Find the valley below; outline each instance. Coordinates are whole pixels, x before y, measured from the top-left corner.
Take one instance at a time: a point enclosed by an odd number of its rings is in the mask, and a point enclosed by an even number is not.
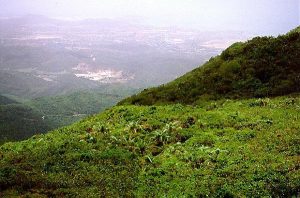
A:
[[[9,18],[0,18],[0,95],[17,103],[18,111],[15,104],[11,105],[1,104],[0,112],[6,115],[0,121],[7,124],[1,124],[1,139],[13,140],[28,137],[32,134],[45,132],[48,130],[67,125],[84,117],[101,111],[117,103],[122,99],[147,87],[155,86],[172,80],[206,61],[211,57],[221,52],[225,47],[238,40],[245,40],[248,36],[240,32],[204,32],[197,30],[191,30],[173,27],[156,27],[144,25],[135,21],[126,21],[106,19],[90,19],[74,21],[48,18],[43,16],[29,15],[23,17]],[[4,113],[9,110],[13,112],[22,112],[18,118],[12,118],[16,115]],[[89,109],[83,108],[69,112],[76,105],[82,106]],[[18,119],[25,120],[27,124],[20,126]],[[25,133],[26,135],[13,138],[15,133]],[[61,108],[65,108],[68,113],[59,113]],[[29,122],[25,115],[30,117]],[[49,106],[53,109],[50,113]]]
[[[230,31],[204,31],[174,27],[155,27],[132,20],[105,19],[65,20],[33,15],[22,17],[0,18],[0,197],[170,197],[210,197],[214,198],[249,197],[288,197],[295,198],[300,196],[300,36],[300,26],[280,36],[262,36],[251,38],[242,32]]]

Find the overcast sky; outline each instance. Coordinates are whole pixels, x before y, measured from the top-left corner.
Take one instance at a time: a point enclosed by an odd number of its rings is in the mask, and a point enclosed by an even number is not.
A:
[[[20,16],[28,14],[36,14],[59,18],[71,18],[75,19],[92,18],[118,18],[139,17],[147,22],[155,25],[191,27],[204,30],[236,30],[264,34],[277,34],[286,32],[300,24],[300,0],[0,0],[0,16],[5,17],[16,16]]]

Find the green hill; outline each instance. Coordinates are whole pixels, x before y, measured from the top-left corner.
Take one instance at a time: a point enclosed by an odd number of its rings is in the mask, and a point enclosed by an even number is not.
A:
[[[300,96],[296,97],[283,97],[271,99],[221,100],[206,103],[196,107],[179,105],[141,107],[135,106],[118,106],[72,125],[43,135],[37,135],[25,141],[16,143],[7,143],[0,147],[0,197],[24,196],[32,197],[212,197],[297,197],[300,193],[300,164],[299,160],[300,142]]]
[[[29,106],[40,111],[44,116],[45,120],[51,123],[52,129],[53,129],[71,124],[87,116],[95,114],[103,111],[107,108],[115,104],[120,100],[121,100],[122,96],[110,94],[105,94],[98,92],[84,91],[80,91],[65,95],[48,97],[43,97],[32,100],[26,103]]]
[[[38,111],[27,105],[25,105],[10,98],[2,95],[0,95],[0,144],[6,141],[13,140],[19,140],[28,138],[32,136],[33,134],[45,132],[51,129],[50,124],[42,119],[42,114]]]
[[[18,103],[17,102],[7,97],[0,95],[0,105],[14,104]]]
[[[117,95],[107,94],[96,92],[75,92],[70,94],[57,96],[39,98],[20,102],[16,102],[8,97],[0,96],[0,142],[11,140],[20,140],[28,138],[35,134],[42,133],[64,126],[71,124],[90,115],[103,111],[107,108],[117,103],[122,97]]]
[[[300,197],[300,98],[297,83],[299,79],[299,32],[295,30],[286,35],[275,38],[257,38],[242,44],[236,44],[224,51],[220,56],[213,59],[203,66],[164,86],[147,90],[120,103],[121,104],[167,104],[154,106],[120,105],[106,110],[100,114],[88,117],[72,125],[44,134],[36,135],[27,140],[20,142],[6,143],[0,147],[0,197],[211,197]],[[49,105],[48,111],[55,107]],[[270,98],[259,96],[275,96]]]
[[[33,134],[42,133],[47,131],[51,129],[50,125],[51,124],[42,119],[42,114],[36,110],[28,106],[21,104],[9,104],[5,105],[0,105],[0,143],[4,141],[13,140],[19,140],[31,137]]]
[[[194,104],[204,99],[233,98],[241,98],[264,97],[278,96],[298,92],[300,91],[300,32],[299,27],[285,35],[280,36],[276,38],[270,37],[258,37],[244,43],[236,43],[227,49],[219,56],[213,58],[204,65],[169,83],[156,88],[147,89],[140,93],[122,101],[118,104],[137,104],[141,105],[164,104],[180,103],[187,104]]]

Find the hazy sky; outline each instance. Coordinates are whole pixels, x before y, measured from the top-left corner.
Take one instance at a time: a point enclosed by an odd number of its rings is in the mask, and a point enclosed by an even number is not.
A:
[[[62,18],[117,18],[137,16],[149,23],[159,25],[192,27],[197,28],[215,30],[232,30],[251,31],[255,33],[273,34],[284,33],[300,24],[300,0],[0,0],[0,16],[4,17],[25,15],[28,14],[39,14],[51,17]]]

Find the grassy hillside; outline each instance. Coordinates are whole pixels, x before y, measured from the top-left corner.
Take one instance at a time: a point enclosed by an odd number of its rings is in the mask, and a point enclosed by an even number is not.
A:
[[[21,196],[36,197],[189,197],[296,197],[300,195],[300,119],[299,115],[300,107],[300,96],[288,96],[270,99],[224,100],[203,103],[199,106],[191,106],[175,105],[142,107],[134,106],[120,106],[114,107],[98,115],[91,117],[72,125],[44,135],[37,135],[25,141],[16,143],[8,143],[0,147],[0,197],[7,197]]]
[[[14,104],[18,103],[17,102],[7,97],[0,95],[0,105]]]
[[[285,35],[280,36],[276,38],[270,37],[258,37],[244,43],[236,43],[227,49],[219,56],[213,58],[204,65],[169,83],[156,88],[147,89],[140,93],[122,101],[118,104],[136,104],[143,105],[176,103],[193,104],[204,99],[233,98],[242,98],[263,97],[278,96],[292,93],[300,91],[300,29],[298,28]]]
[[[0,96],[0,143],[9,140],[20,140],[28,138],[35,134],[42,133],[64,126],[71,124],[90,115],[98,113],[115,104],[123,97],[121,96],[109,94],[104,94],[97,92],[76,92],[71,94],[51,97],[44,97],[18,103],[8,97]]]
[[[124,100],[119,104],[141,104],[145,105],[156,104],[156,106],[145,106],[123,105],[113,107],[100,114],[88,117],[70,126],[55,130],[46,134],[36,135],[29,139],[21,142],[7,143],[0,147],[0,197],[180,197],[300,197],[300,98],[299,91],[300,37],[299,27],[286,35],[275,38],[268,37],[256,38],[245,43],[237,43],[226,50],[219,56],[212,59],[203,66],[166,85],[144,91],[140,94]],[[82,102],[86,101],[86,94],[75,94],[65,98],[55,97],[50,100],[42,98],[27,104],[38,109],[44,108],[44,114],[58,112],[64,115],[78,115],[84,109],[92,110],[98,96],[92,97],[91,105],[83,106]],[[111,100],[115,97],[108,94],[106,99]],[[275,96],[270,98],[264,96]]]
[[[34,109],[29,106],[25,105],[10,98],[2,95],[0,95],[0,144],[7,141],[14,140],[19,140],[31,137],[33,134],[45,132],[53,128],[50,127],[50,123],[42,119],[42,114],[38,111]]]
[[[8,104],[4,105],[0,105],[0,144],[5,141],[12,140],[19,140],[31,137],[33,134],[42,133],[47,131],[51,129],[51,123],[48,122],[42,119],[42,114],[38,111],[28,106],[21,104]]]
[[[107,108],[115,104],[120,100],[121,100],[122,96],[109,94],[104,94],[97,92],[77,92],[66,95],[47,97],[38,98],[30,101],[25,104],[40,111],[44,115],[44,119],[52,124],[52,129],[68,125],[85,117],[89,115],[95,114],[103,111]]]

